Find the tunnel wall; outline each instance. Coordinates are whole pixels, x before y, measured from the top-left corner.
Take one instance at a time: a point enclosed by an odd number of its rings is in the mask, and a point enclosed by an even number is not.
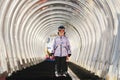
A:
[[[48,37],[52,34],[56,34],[57,32],[57,27],[60,25],[64,25],[66,29],[66,34],[70,40],[72,52],[72,57],[71,55],[70,61],[73,62],[82,67],[101,77],[111,80],[115,79],[116,80],[120,78],[120,56],[120,45],[119,41],[120,37],[120,28],[119,24],[120,18],[120,1],[118,0],[56,0],[4,0],[0,0],[0,74],[1,74],[6,71],[9,75],[10,74],[15,71],[34,65],[44,60],[45,58],[45,44]]]
[[[34,27],[33,28],[30,22],[29,24],[30,20],[27,23],[28,18],[31,14],[29,16],[27,12],[30,6],[31,6],[35,3],[30,3],[28,7],[27,6],[29,2],[25,1],[27,0],[22,1],[18,0],[5,0],[7,1],[1,0],[0,3],[0,37],[0,67],[1,73],[7,71],[7,73],[11,74],[13,72],[30,66],[38,63],[42,61],[43,59],[44,54],[40,54],[42,53],[41,49],[42,49],[40,44],[43,43],[42,38],[39,38],[38,35],[39,34],[35,35],[35,29],[33,29]],[[27,27],[30,25],[31,25],[31,27]]]

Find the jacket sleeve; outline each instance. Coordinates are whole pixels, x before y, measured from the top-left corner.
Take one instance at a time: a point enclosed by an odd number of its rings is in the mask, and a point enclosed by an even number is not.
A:
[[[56,39],[54,39],[52,50],[52,54],[56,53],[55,52],[56,43]]]
[[[67,37],[67,43],[68,55],[72,56],[71,55],[71,48],[70,43]]]

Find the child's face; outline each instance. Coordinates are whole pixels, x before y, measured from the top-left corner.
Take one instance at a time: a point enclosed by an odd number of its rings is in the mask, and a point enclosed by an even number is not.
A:
[[[65,29],[60,29],[59,31],[59,35],[62,36],[63,36],[65,31],[63,30]]]

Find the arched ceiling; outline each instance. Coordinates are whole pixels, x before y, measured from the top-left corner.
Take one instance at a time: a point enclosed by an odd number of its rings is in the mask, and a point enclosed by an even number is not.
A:
[[[44,54],[46,40],[49,36],[57,33],[57,30],[58,26],[63,25],[66,27],[66,34],[70,40],[72,52],[72,56],[70,59],[71,61],[96,73],[97,74],[96,70],[98,70],[98,67],[92,66],[93,63],[93,65],[100,64],[100,63],[110,65],[109,63],[113,63],[114,62],[116,57],[114,51],[113,44],[115,40],[114,39],[118,33],[118,21],[119,11],[120,13],[119,7],[120,1],[118,0],[0,0],[0,30],[1,44],[3,48],[3,52],[5,57],[7,56],[7,57],[10,62],[8,62],[12,70],[13,69],[14,71],[14,66],[17,66],[17,62],[15,61],[19,61],[20,63],[21,64],[36,60],[38,60],[45,57],[45,52]],[[113,56],[113,59],[111,59],[111,56]],[[104,68],[107,69],[107,67]]]

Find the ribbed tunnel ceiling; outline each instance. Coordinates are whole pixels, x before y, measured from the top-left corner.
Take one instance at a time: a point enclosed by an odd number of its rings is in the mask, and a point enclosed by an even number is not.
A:
[[[58,26],[63,25],[66,27],[66,34],[70,40],[72,52],[72,55],[70,59],[73,62],[95,73],[100,76],[105,77],[102,75],[106,75],[106,73],[111,64],[114,64],[114,60],[115,61],[119,62],[119,57],[117,57],[118,53],[114,52],[116,51],[115,47],[117,43],[118,39],[118,30],[119,12],[120,12],[119,8],[120,1],[118,0],[0,0],[0,33],[0,39],[1,58],[1,66],[3,67],[3,71],[7,71],[6,70],[11,72],[16,70],[19,69],[19,65],[28,63],[32,61],[38,63],[41,59],[45,58],[45,45],[47,38],[51,35],[57,34],[57,30]],[[96,71],[101,70],[100,74]],[[118,64],[116,63],[115,63],[116,66]],[[10,65],[9,67],[6,65]],[[101,66],[96,66],[99,65]]]

